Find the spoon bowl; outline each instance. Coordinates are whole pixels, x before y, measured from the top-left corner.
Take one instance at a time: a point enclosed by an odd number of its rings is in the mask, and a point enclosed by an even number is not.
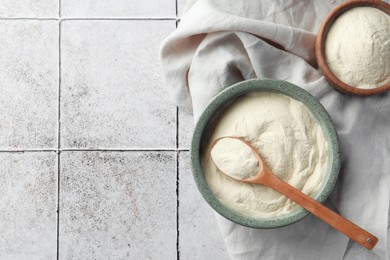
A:
[[[214,140],[212,144],[212,159],[219,170],[226,175],[238,181],[254,184],[258,184],[266,186],[284,195],[298,204],[314,215],[344,234],[364,247],[370,250],[375,246],[378,240],[376,237],[360,227],[327,208],[323,205],[277,177],[271,171],[259,153],[251,144],[241,137],[226,136]],[[213,151],[222,141],[230,141],[236,144],[234,145],[243,151],[249,147],[254,156],[258,161],[258,166],[256,171],[252,170],[250,175],[244,174],[243,177],[235,172],[229,172],[229,168],[223,166],[222,162],[231,161],[236,155],[236,153],[224,153],[225,158],[220,159]],[[237,153],[241,152],[237,148]]]

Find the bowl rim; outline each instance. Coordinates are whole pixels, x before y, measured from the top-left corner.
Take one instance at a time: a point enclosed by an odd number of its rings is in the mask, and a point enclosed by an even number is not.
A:
[[[269,92],[284,94],[301,102],[308,108],[319,122],[328,141],[329,157],[330,162],[327,168],[327,172],[322,189],[319,189],[313,199],[323,203],[334,188],[340,169],[340,149],[338,136],[334,125],[329,115],[326,110],[311,94],[299,87],[291,83],[284,81],[272,79],[252,79],[237,83],[219,93],[208,105],[201,115],[195,126],[190,149],[192,173],[198,189],[203,197],[212,208],[221,215],[234,222],[241,225],[253,228],[273,228],[286,226],[294,223],[302,219],[309,214],[306,210],[300,207],[296,210],[289,214],[277,217],[269,218],[255,218],[244,215],[227,207],[217,199],[208,185],[203,173],[200,154],[201,152],[203,134],[206,130],[210,122],[229,104],[235,99],[250,92],[258,91]]]
[[[325,57],[325,42],[326,36],[330,27],[340,14],[352,8],[365,6],[372,7],[376,8],[390,15],[390,4],[383,1],[373,0],[350,0],[335,7],[327,16],[321,26],[317,34],[315,45],[315,52],[318,65],[324,76],[331,84],[335,88],[345,93],[350,94],[363,96],[380,94],[390,90],[390,82],[378,87],[371,89],[365,89],[357,88],[347,84],[336,77],[327,65]]]

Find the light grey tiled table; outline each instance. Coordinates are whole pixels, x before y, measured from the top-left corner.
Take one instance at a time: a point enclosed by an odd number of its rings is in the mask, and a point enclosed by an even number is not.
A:
[[[0,181],[0,259],[229,259],[211,210],[202,199],[193,182],[189,166],[189,145],[192,129],[192,117],[178,110],[169,101],[158,61],[158,51],[161,41],[175,29],[176,21],[185,1],[160,0],[2,0],[0,6]]]

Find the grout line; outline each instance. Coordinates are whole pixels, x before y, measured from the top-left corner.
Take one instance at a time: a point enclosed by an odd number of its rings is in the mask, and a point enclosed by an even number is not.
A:
[[[60,152],[58,152],[57,155],[57,179],[58,177],[57,184],[57,224],[57,242],[56,247],[57,253],[56,251],[57,260],[59,259],[59,232],[60,222],[59,224],[60,217],[60,178]]]
[[[0,17],[0,20],[30,20],[47,21],[51,20],[52,21],[56,21],[60,19],[58,18],[50,18],[36,17],[32,18],[24,17],[20,18],[14,17],[16,18],[11,17],[7,18],[9,17]]]
[[[58,109],[58,123],[57,128],[58,126],[57,145],[57,150],[59,151],[61,148],[61,90],[62,76],[61,78],[62,70],[62,65],[61,58],[62,54],[61,49],[61,33],[62,35],[61,26],[61,21],[60,19],[58,26],[59,29],[58,44],[59,63],[58,68],[59,72],[58,77]]]
[[[0,20],[25,20],[46,21],[66,21],[64,20],[72,21],[93,21],[97,20],[108,21],[123,21],[150,20],[156,21],[163,20],[171,20],[175,21],[179,20],[175,17],[158,17],[154,18],[142,17],[129,17],[117,18],[113,17],[101,18],[102,17],[97,18],[89,17],[91,18],[85,17],[79,17],[59,18],[52,18],[34,17],[36,18],[21,17],[17,18],[17,17],[14,18],[0,17]]]
[[[176,154],[176,242],[177,260],[181,259],[180,258],[180,246],[179,244],[180,240],[179,221],[179,203],[180,205],[179,196],[179,156],[180,152],[179,150]]]
[[[176,255],[177,260],[180,260],[180,243],[179,245],[180,240],[179,219],[179,202],[180,204],[179,197],[179,156],[180,152],[179,149],[176,153],[176,251],[177,257]],[[176,149],[180,148],[179,147],[179,109],[176,105]],[[175,0],[175,16],[176,14],[175,26],[177,29],[178,25],[178,0]]]
[[[175,0],[175,13],[177,19],[178,16],[178,0]]]
[[[59,233],[60,217],[60,178],[61,174],[60,169],[61,165],[60,163],[61,141],[61,76],[62,72],[61,67],[62,69],[61,62],[61,33],[62,35],[61,28],[61,10],[60,6],[61,4],[61,0],[59,0],[59,18],[58,27],[59,31],[58,38],[58,45],[59,63],[58,67],[59,71],[58,78],[58,119],[57,129],[58,133],[57,138],[57,161],[58,165],[57,172],[57,235],[57,248],[56,246],[57,252],[57,260],[59,259],[59,247],[60,247],[59,243],[60,231]]]
[[[58,5],[59,9],[59,16],[61,20],[61,7],[62,5],[61,0],[58,0],[59,7]]]
[[[16,150],[0,150],[0,153],[15,153],[36,152],[84,152],[88,151],[95,152],[145,152],[188,152],[191,150],[187,149],[168,149],[152,148],[130,149],[103,149],[98,148],[94,149],[72,148],[66,148],[64,149],[38,149]]]
[[[57,152],[57,149],[30,149],[28,150],[0,150],[0,153],[17,153],[34,152]]]
[[[176,120],[176,149],[180,148],[179,147],[179,109],[176,105],[176,116],[175,114]]]
[[[73,17],[69,17],[67,18],[62,18],[62,20],[103,20],[177,20],[177,18],[175,17],[117,17],[119,18],[111,17]]]
[[[142,149],[144,148],[138,149],[76,149],[70,148],[68,149],[61,149],[61,151],[72,151],[76,152],[79,151],[83,152],[88,151],[92,151],[99,152],[97,151],[108,152],[176,152],[180,151],[187,152],[190,150],[188,149],[157,149],[153,148],[149,149],[148,148]]]

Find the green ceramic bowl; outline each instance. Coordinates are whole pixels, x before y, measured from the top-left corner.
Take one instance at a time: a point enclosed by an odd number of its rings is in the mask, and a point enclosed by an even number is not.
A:
[[[285,226],[296,222],[304,218],[309,213],[304,209],[298,206],[295,211],[289,214],[270,218],[256,218],[244,215],[227,207],[218,200],[209,187],[202,170],[200,155],[203,139],[210,123],[215,119],[219,112],[238,97],[246,94],[250,92],[271,92],[283,94],[295,99],[305,104],[315,117],[321,126],[328,143],[329,151],[329,161],[325,178],[322,187],[320,187],[314,197],[317,201],[324,202],[334,187],[340,168],[340,155],[338,137],[333,122],[325,109],[314,97],[304,90],[290,83],[284,81],[269,79],[254,79],[238,83],[226,89],[216,96],[203,112],[196,125],[192,139],[191,150],[192,169],[195,181],[199,190],[204,198],[213,209],[226,218],[236,223],[253,228],[273,228]]]

